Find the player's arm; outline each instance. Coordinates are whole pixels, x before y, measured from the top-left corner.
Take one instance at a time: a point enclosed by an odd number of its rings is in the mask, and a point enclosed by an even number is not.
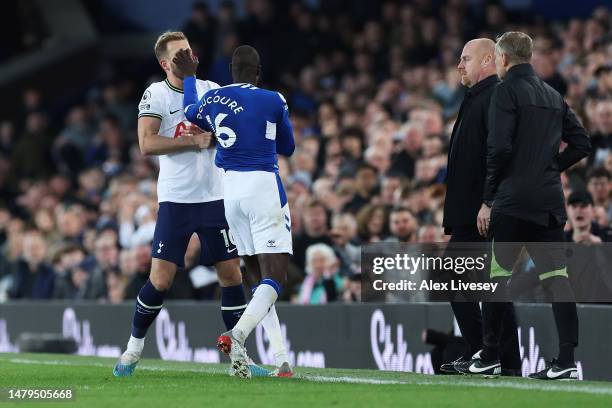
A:
[[[288,107],[286,102],[280,93],[279,94],[283,103],[282,106],[281,118],[278,125],[277,130],[276,147],[277,153],[288,157],[292,155],[295,149],[295,143],[293,134],[293,130],[289,116]]]
[[[562,140],[567,143],[567,147],[556,157],[560,172],[564,171],[588,155],[591,150],[591,142],[584,127],[581,125],[572,109],[564,102],[564,110],[563,129]]]
[[[507,87],[500,84],[494,90],[491,99],[488,116],[488,121],[489,127],[487,141],[487,172],[483,197],[483,201],[493,201],[504,170],[511,159],[513,143],[513,138],[515,130],[517,115],[517,110],[513,99]]]
[[[173,59],[174,63],[183,75],[183,105],[185,116],[188,121],[209,132],[213,131],[212,127],[202,114],[201,102],[198,98],[196,84],[196,73],[199,62],[197,56],[193,55],[189,49],[182,49],[178,51]]]
[[[205,148],[209,145],[204,137],[198,137],[198,135],[187,137],[170,138],[159,135],[159,131],[161,122],[160,118],[149,116],[141,116],[138,120],[138,137],[141,153],[146,156],[160,155],[190,150],[197,150]]]
[[[195,76],[184,77],[183,86],[184,89],[183,104],[186,119],[204,130],[209,132],[213,131],[211,124],[205,119],[201,109],[202,103],[197,97],[196,80]]]

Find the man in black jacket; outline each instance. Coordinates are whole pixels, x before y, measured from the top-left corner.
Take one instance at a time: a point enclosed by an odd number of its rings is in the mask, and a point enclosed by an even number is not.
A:
[[[529,62],[532,54],[532,39],[522,32],[507,32],[498,39],[495,50],[497,74],[504,81],[496,86],[492,96],[489,114],[489,133],[487,143],[487,173],[483,198],[486,208],[478,215],[478,228],[484,236],[490,232],[494,242],[491,277],[501,281],[509,279],[514,263],[524,246],[535,264],[542,286],[551,299],[559,338],[559,356],[543,370],[529,376],[538,379],[577,379],[577,370],[574,360],[574,349],[578,343],[578,317],[566,268],[565,250],[561,245],[549,244],[546,250],[532,242],[564,242],[563,227],[567,219],[560,177],[560,173],[588,155],[591,145],[586,132],[559,93],[537,77]],[[457,367],[460,372],[487,375],[499,373],[499,342],[504,312],[502,304],[492,303],[493,307],[483,310],[484,338],[483,351],[471,361]],[[559,153],[562,141],[568,146]],[[501,246],[498,242],[508,242],[513,244]]]
[[[499,81],[496,72],[494,57],[495,44],[491,39],[482,38],[469,41],[463,48],[458,67],[462,84],[468,88],[452,132],[448,157],[447,190],[445,199],[443,224],[446,233],[451,235],[449,249],[452,249],[454,243],[484,243],[487,239],[480,235],[477,226],[477,215],[482,206],[482,196],[485,182],[488,123],[487,118],[491,95],[495,86]],[[482,322],[481,311],[477,302],[466,299],[456,298],[451,304],[455,316],[463,337],[469,346],[457,360],[441,365],[440,370],[446,373],[456,373],[454,364],[468,360],[482,348]],[[516,321],[512,304],[507,302],[506,318],[504,322],[503,335],[504,340],[501,362],[505,374],[519,374],[521,361],[519,354]],[[484,303],[483,308],[489,307]]]

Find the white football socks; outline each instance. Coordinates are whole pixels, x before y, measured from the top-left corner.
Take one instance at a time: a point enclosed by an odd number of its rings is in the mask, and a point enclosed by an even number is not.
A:
[[[250,302],[232,331],[233,336],[243,345],[248,336],[256,326],[260,323],[267,313],[278,297],[276,290],[271,286],[267,284],[261,284],[256,289]]]
[[[126,352],[127,352],[140,355],[141,354],[144,347],[144,338],[139,339],[132,336],[130,336],[130,338],[128,342]]]
[[[279,368],[284,362],[288,362],[288,357],[284,341],[278,316],[276,312],[274,304],[270,308],[270,309],[261,322],[270,342],[270,345],[274,353],[275,365]]]

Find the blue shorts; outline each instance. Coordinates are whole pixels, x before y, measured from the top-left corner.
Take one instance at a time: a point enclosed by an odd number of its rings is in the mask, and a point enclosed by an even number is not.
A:
[[[223,199],[211,202],[197,203],[181,203],[163,202],[159,204],[158,216],[153,239],[152,250],[152,257],[165,260],[173,263],[180,267],[184,267],[184,259],[189,240],[195,232],[198,236],[201,244],[200,264],[210,266],[222,261],[232,259],[238,256],[236,248],[229,233],[229,229],[225,216]]]

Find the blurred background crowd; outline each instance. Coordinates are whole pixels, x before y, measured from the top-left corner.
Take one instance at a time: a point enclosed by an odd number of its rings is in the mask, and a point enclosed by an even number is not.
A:
[[[230,83],[228,65],[233,49],[242,42],[255,46],[261,54],[264,74],[262,86],[281,91],[288,101],[298,147],[291,159],[279,158],[280,172],[286,188],[292,214],[294,250],[288,284],[281,299],[301,303],[349,302],[360,300],[360,245],[376,242],[439,242],[447,239],[441,226],[448,139],[464,93],[456,67],[464,42],[475,37],[494,37],[508,30],[526,31],[534,38],[535,50],[532,62],[539,76],[564,95],[590,132],[594,148],[592,155],[562,176],[566,194],[576,193],[570,209],[567,239],[582,242],[608,241],[612,210],[610,194],[612,171],[612,18],[609,8],[597,7],[589,18],[549,21],[531,12],[510,12],[500,3],[481,3],[476,7],[466,0],[428,1],[325,1],[317,2],[250,0],[241,3],[240,14],[232,1],[222,1],[214,11],[204,3],[195,3],[184,23],[183,28],[200,60],[199,76],[224,85]],[[0,117],[0,302],[10,299],[72,299],[117,303],[134,298],[148,275],[157,207],[156,191],[157,159],[140,155],[136,134],[138,102],[147,84],[164,79],[154,59],[151,45],[150,57],[126,67],[120,62],[103,64],[79,98],[59,104],[35,87],[24,87],[18,113]],[[199,242],[193,238],[186,256],[186,270],[179,273],[169,299],[216,299],[219,291],[214,271],[198,265]],[[15,14],[25,21],[14,44],[1,50],[1,59],[9,59],[18,52],[45,46],[47,32],[27,0]]]

